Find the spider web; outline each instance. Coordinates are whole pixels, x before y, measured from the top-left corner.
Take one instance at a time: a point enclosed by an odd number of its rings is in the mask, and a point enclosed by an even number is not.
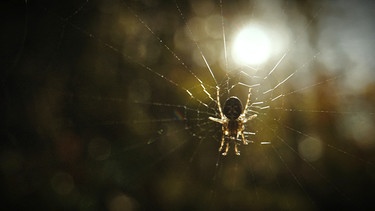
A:
[[[372,187],[374,176],[373,140],[374,116],[373,83],[369,69],[374,66],[366,54],[371,55],[371,44],[366,48],[364,43],[373,29],[371,25],[359,25],[349,30],[346,21],[351,19],[367,22],[366,8],[349,9],[351,5],[327,5],[319,3],[275,2],[269,5],[260,2],[196,1],[189,2],[127,1],[90,1],[55,3],[48,1],[26,1],[20,5],[9,3],[20,16],[16,30],[21,36],[11,40],[17,42],[14,63],[9,65],[5,82],[7,103],[8,139],[2,151],[2,170],[6,182],[4,194],[12,207],[22,200],[26,202],[16,206],[38,207],[42,205],[49,208],[112,209],[129,206],[145,209],[182,209],[186,207],[194,209],[326,209],[332,207],[368,208],[371,204]],[[263,20],[280,33],[276,37],[289,37],[286,46],[274,46],[281,49],[266,63],[258,67],[238,66],[230,58],[230,44],[236,30],[246,25],[247,20]],[[237,96],[245,104],[249,87],[252,87],[249,115],[256,113],[258,117],[247,124],[247,138],[254,143],[240,146],[241,156],[235,156],[232,147],[225,158],[218,151],[222,133],[220,125],[207,117],[219,117],[216,99],[216,86],[221,90],[221,104],[230,96]],[[203,20],[211,20],[210,36],[202,33]],[[355,42],[350,42],[352,30],[364,32]],[[340,42],[332,41],[337,35],[331,27],[342,33]],[[267,146],[260,142],[271,142]]]

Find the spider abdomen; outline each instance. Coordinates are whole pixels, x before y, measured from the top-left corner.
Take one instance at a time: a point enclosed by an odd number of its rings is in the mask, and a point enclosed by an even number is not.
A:
[[[231,121],[235,122],[241,114],[242,112],[242,104],[238,97],[232,96],[225,101],[223,108],[223,114]],[[233,124],[239,124],[237,123],[230,123]]]

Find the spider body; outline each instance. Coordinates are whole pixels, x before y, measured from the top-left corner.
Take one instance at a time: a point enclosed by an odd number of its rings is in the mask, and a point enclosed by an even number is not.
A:
[[[222,137],[221,144],[219,148],[220,153],[222,151],[222,155],[227,155],[229,148],[229,143],[234,142],[235,151],[236,155],[240,155],[240,151],[238,150],[238,146],[241,141],[246,146],[248,142],[245,137],[244,133],[245,127],[245,123],[250,120],[251,120],[257,116],[256,114],[246,117],[249,101],[250,101],[251,89],[249,91],[247,101],[244,109],[242,110],[243,107],[241,101],[237,97],[233,96],[229,97],[225,102],[223,108],[221,108],[220,99],[219,97],[220,95],[219,87],[217,87],[217,103],[220,115],[221,118],[209,117],[209,119],[218,123],[222,124],[222,133],[223,131]],[[223,152],[224,143],[225,145],[225,149]]]

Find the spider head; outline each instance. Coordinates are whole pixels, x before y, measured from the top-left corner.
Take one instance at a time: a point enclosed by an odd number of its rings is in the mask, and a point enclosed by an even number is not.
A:
[[[241,115],[242,111],[242,104],[238,97],[232,96],[225,101],[223,108],[223,114],[230,120],[235,120]]]

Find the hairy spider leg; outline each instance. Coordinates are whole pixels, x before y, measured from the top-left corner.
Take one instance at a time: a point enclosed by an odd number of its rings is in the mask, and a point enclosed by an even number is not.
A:
[[[220,118],[220,119],[212,117],[209,117],[210,120],[217,122],[221,124],[222,124],[222,130],[223,132],[220,146],[218,152],[222,151],[225,141],[225,136],[228,135],[227,126],[226,127],[228,120],[227,122],[227,117],[223,114],[220,101],[220,87],[218,86],[216,86],[216,102],[219,110]],[[225,152],[222,153],[222,155],[226,155],[229,149],[229,143],[226,143],[226,147]]]
[[[241,115],[242,120],[243,118],[242,122],[245,123],[248,121],[249,121],[255,118],[256,116],[257,118],[257,114],[252,115],[246,118],[246,115],[249,103],[250,103],[251,95],[251,88],[249,88],[247,99],[245,106],[245,107],[242,114]]]
[[[218,107],[222,122],[222,131],[223,131],[221,143],[218,151],[221,152],[223,148],[223,146],[225,142],[225,137],[228,133],[227,128],[227,117],[223,114],[221,105],[220,100],[220,87],[218,86],[216,86],[217,91],[216,95],[217,99],[217,103]],[[227,141],[226,145],[225,152],[222,153],[222,155],[226,155],[229,149],[229,144]]]
[[[248,93],[247,99],[244,110],[243,111],[239,118],[241,123],[242,123],[240,128],[238,132],[238,135],[241,135],[241,139],[244,145],[247,145],[248,143],[243,132],[245,128],[244,129],[244,124],[248,121],[249,121],[257,117],[257,114],[252,115],[248,117],[246,117],[246,115],[250,101],[251,97],[251,88],[249,88]]]

